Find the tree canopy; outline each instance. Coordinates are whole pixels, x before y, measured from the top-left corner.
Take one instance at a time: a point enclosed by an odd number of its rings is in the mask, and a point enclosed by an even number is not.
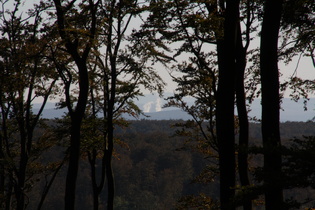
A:
[[[148,1],[126,0],[58,0],[29,2],[21,0],[2,0],[0,15],[0,192],[1,209],[11,209],[44,208],[47,196],[58,177],[64,177],[64,200],[60,205],[67,209],[77,209],[77,201],[82,195],[77,188],[82,189],[81,180],[90,188],[90,208],[96,209],[133,208],[143,209],[154,208],[170,208],[235,209],[241,206],[247,210],[263,200],[266,209],[279,209],[294,208],[303,205],[303,201],[295,197],[288,201],[287,189],[304,188],[315,188],[312,179],[314,173],[313,164],[307,160],[313,156],[313,137],[309,136],[295,138],[291,143],[281,140],[279,116],[282,99],[286,91],[293,100],[304,99],[305,103],[314,90],[314,79],[298,77],[297,69],[289,78],[282,78],[283,69],[279,69],[279,63],[290,64],[296,57],[299,63],[302,56],[308,58],[315,68],[314,16],[315,4],[312,0],[301,1],[291,0],[245,0],[241,1],[231,0],[154,0]],[[127,114],[137,119],[145,113],[135,103],[145,90],[162,96],[166,85],[157,66],[167,69],[177,87],[165,106],[179,108],[191,115],[193,120],[174,122],[173,128],[159,126],[171,131],[172,138],[156,131],[148,136],[152,142],[137,143],[132,134],[122,135],[134,121],[127,121],[123,116]],[[63,119],[47,120],[41,116],[49,100],[57,100],[56,108],[67,108]],[[254,98],[261,98],[262,114],[260,122],[248,117],[249,107]],[[261,138],[259,143],[249,135],[252,128],[251,120],[261,125]],[[134,183],[123,183],[131,189],[128,195],[123,195],[119,189],[124,188],[120,181],[126,179],[125,170],[133,174],[128,176]],[[188,196],[189,189],[182,185],[189,178],[201,189]],[[32,203],[30,195],[41,191],[37,204]],[[142,205],[139,197],[145,198],[153,206]],[[199,165],[194,162],[196,156],[206,158]],[[166,150],[172,146],[177,147],[178,155]],[[185,100],[186,96],[194,98],[194,104],[188,104]],[[143,136],[151,128],[141,125]],[[118,160],[123,161],[126,168],[115,166]],[[34,111],[35,102],[40,104],[39,112]],[[166,184],[167,179],[174,180],[171,186]],[[183,140],[182,146],[172,141]],[[295,181],[297,176],[304,177],[302,181]],[[178,198],[178,205],[173,204],[174,197]],[[186,167],[188,176],[182,176]],[[187,162],[180,162],[179,157],[184,158]],[[175,187],[183,193],[174,192]],[[212,193],[215,188],[221,193]],[[56,155],[54,159],[48,157],[52,154]],[[134,198],[133,203],[126,196]],[[143,185],[140,189],[134,185]],[[130,156],[125,154],[130,149]]]

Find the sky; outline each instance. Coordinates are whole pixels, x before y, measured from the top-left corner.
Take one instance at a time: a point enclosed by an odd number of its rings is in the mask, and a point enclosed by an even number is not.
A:
[[[302,57],[300,61],[298,63],[298,57],[295,57],[289,65],[284,65],[283,63],[279,63],[279,67],[281,74],[283,74],[279,81],[284,81],[284,79],[290,78],[296,71],[296,75],[302,78],[306,79],[315,80],[315,68],[312,64],[311,59],[306,57]],[[169,72],[164,66],[156,64],[154,67],[155,67],[158,73],[159,73],[166,83],[165,92],[168,93],[173,93],[176,88],[176,83],[173,82],[169,74]],[[147,104],[146,107],[143,107],[144,110],[148,110],[152,109],[152,106],[156,106],[155,109],[157,110],[161,110],[161,101],[152,101],[152,103]],[[31,8],[33,4],[39,1],[40,0],[26,0],[23,7],[25,9]],[[254,40],[253,46],[258,46],[259,44],[259,37]],[[290,92],[286,91],[284,95],[284,97],[289,97]],[[139,25],[138,21],[133,27],[137,27]],[[145,90],[142,91],[146,94],[149,94],[149,92]],[[315,97],[315,95],[310,95],[310,97]],[[183,57],[182,59],[188,59],[184,57]]]
[[[283,82],[288,79],[294,75],[302,78],[305,79],[315,80],[315,68],[313,65],[310,57],[302,57],[298,62],[299,58],[297,57],[296,57],[287,65],[281,62],[278,63],[279,70],[282,75],[280,78],[280,82]],[[172,80],[169,74],[168,70],[166,70],[164,66],[160,65],[157,65],[156,67],[158,71],[164,80],[166,81],[167,85],[165,89],[165,92],[173,92],[176,88],[176,83],[172,81]],[[284,96],[289,98],[289,91],[286,91]],[[312,97],[315,97],[315,95],[312,95]]]
[[[302,57],[299,62],[299,58],[297,57],[295,57],[289,65],[286,65],[280,62],[279,63],[279,67],[280,71],[283,75],[280,79],[280,81],[283,81],[283,79],[287,79],[294,75],[303,79],[305,79],[314,80],[315,83],[315,69],[315,68],[312,63],[312,61],[310,57]],[[288,97],[289,97],[289,91],[286,91],[285,95],[283,96]],[[312,95],[309,96],[311,97],[315,97],[314,94]]]

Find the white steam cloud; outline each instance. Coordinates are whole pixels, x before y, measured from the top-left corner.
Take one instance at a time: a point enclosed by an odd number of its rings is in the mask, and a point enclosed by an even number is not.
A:
[[[162,110],[161,105],[161,98],[157,98],[155,106],[155,110],[156,112],[160,112]]]
[[[143,112],[147,113],[150,112],[152,104],[153,104],[153,101],[149,101],[151,102],[147,102],[147,103],[143,105]]]

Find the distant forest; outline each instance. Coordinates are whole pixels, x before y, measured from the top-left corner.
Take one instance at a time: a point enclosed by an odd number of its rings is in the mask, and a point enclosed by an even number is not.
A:
[[[207,158],[197,150],[191,151],[192,148],[187,146],[187,138],[175,135],[178,128],[173,126],[185,121],[167,120],[138,120],[134,121],[129,121],[130,125],[124,128],[116,128],[115,133],[120,142],[124,142],[122,145],[116,144],[113,164],[115,177],[116,193],[114,209],[121,210],[136,209],[134,210],[175,209],[186,209],[184,201],[194,196],[203,195],[213,198],[213,203],[218,203],[219,197],[219,191],[218,174],[212,174],[213,179],[210,182],[205,180],[198,180],[206,165],[218,166],[218,162],[213,163],[213,159]],[[92,189],[90,185],[91,179],[90,170],[87,157],[83,156],[80,165],[80,175],[78,179],[78,186],[76,192],[78,196],[76,204],[78,210],[84,210],[89,209],[93,206]],[[288,148],[292,143],[295,138],[303,139],[303,136],[315,136],[315,122],[287,122],[281,124],[281,135],[284,143]],[[58,174],[47,196],[43,209],[52,210],[63,208],[64,178],[66,171],[66,164]],[[315,207],[315,189],[302,186],[290,189],[285,192],[285,200],[296,199],[304,204],[299,209]],[[250,123],[250,141],[253,148],[249,158],[250,160],[251,175],[254,176],[255,170],[259,170],[262,165],[262,158],[253,147],[261,144],[260,123]],[[28,209],[36,209],[46,180],[43,174],[39,174],[38,180],[33,182],[34,188],[28,196],[29,202]],[[60,150],[53,147],[48,152],[47,157],[40,157],[38,161],[51,163],[61,157]],[[264,209],[263,198],[255,200],[254,209]],[[104,192],[101,196],[100,208],[106,206],[106,195]],[[257,185],[261,182],[257,181]]]

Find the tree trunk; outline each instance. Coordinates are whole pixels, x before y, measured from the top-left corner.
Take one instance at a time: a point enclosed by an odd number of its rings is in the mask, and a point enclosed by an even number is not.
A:
[[[60,170],[64,164],[66,160],[65,158],[55,170],[49,182],[45,184],[43,192],[40,198],[39,204],[38,205],[37,210],[41,210],[41,209],[43,205],[47,195],[57,175]]]
[[[281,150],[281,144],[279,126],[279,114],[280,104],[279,88],[278,57],[277,53],[278,47],[278,36],[280,25],[283,0],[266,0],[264,7],[264,14],[261,35],[261,44],[260,61],[261,75],[262,97],[262,130],[264,154],[264,173],[265,195],[266,209],[282,209],[283,201],[283,193],[281,183],[281,164],[282,162],[280,148]]]
[[[70,135],[71,135],[70,139],[69,158],[68,169],[66,179],[65,200],[65,210],[74,210],[75,202],[75,197],[76,183],[78,172],[79,161],[80,153],[80,133],[81,123],[79,118],[76,122],[76,120],[72,120],[71,123],[71,131]]]
[[[96,175],[96,151],[97,150],[93,149],[92,153],[89,153],[89,161],[91,169],[91,174],[93,194],[93,208],[94,210],[98,210],[99,204],[99,192],[97,184]]]
[[[13,194],[13,177],[12,172],[9,172],[9,175],[8,180],[9,178],[8,185],[6,198],[5,205],[5,210],[10,210],[11,208],[11,202]]]
[[[18,173],[18,182],[15,187],[15,190],[17,202],[17,210],[24,210],[25,208],[25,196],[24,192],[25,180],[26,167],[27,161],[27,156],[25,155],[21,155],[20,166]]]
[[[236,101],[239,123],[239,139],[238,162],[238,168],[239,172],[240,182],[243,187],[249,187],[250,183],[248,175],[248,153],[249,131],[249,127],[248,116],[246,106],[246,102],[244,84],[244,74],[246,66],[246,49],[243,47],[241,33],[240,29],[240,25],[238,25],[237,43],[236,64],[236,81],[235,85]],[[247,197],[242,200],[244,210],[252,210],[252,200]]]
[[[66,179],[65,200],[65,210],[75,210],[75,198],[76,182],[78,174],[79,161],[80,155],[80,143],[81,139],[80,137],[82,120],[84,116],[88,97],[89,85],[87,62],[88,57],[94,38],[95,32],[96,20],[95,19],[96,15],[94,6],[93,1],[89,1],[90,11],[92,16],[90,32],[90,36],[86,43],[88,43],[83,50],[78,48],[80,47],[75,42],[79,40],[72,40],[67,32],[66,27],[66,20],[65,12],[70,9],[75,1],[69,4],[69,8],[67,9],[63,7],[60,0],[54,0],[56,10],[58,29],[60,37],[63,39],[67,51],[72,58],[76,65],[78,69],[79,93],[77,104],[74,110],[72,109],[70,95],[70,88],[66,86],[66,93],[65,91],[67,105],[71,119],[70,137],[69,160],[67,175]]]
[[[5,201],[5,171],[4,164],[0,164],[0,195],[4,197],[1,199],[3,202],[4,203],[0,204],[0,209],[5,209],[5,205],[3,204],[5,204],[4,199]],[[4,143],[3,145],[3,138],[1,132],[0,134],[0,160],[4,160],[5,156],[4,157],[3,147]]]
[[[111,160],[111,158],[108,154],[108,159],[106,165],[106,173],[108,188],[108,195],[107,206],[107,210],[113,210],[114,202],[114,195],[115,191],[114,182],[114,178],[113,174]]]
[[[108,122],[107,126],[108,132],[108,143],[105,155],[106,157],[105,162],[106,160],[106,173],[108,188],[108,197],[107,210],[113,210],[114,202],[115,187],[114,184],[114,178],[112,166],[112,157],[114,145],[114,125],[113,120],[114,108],[116,93],[116,83],[117,79],[116,70],[116,62],[115,57],[111,58],[112,81],[110,93],[110,98],[108,108]]]
[[[114,202],[115,187],[114,186],[114,179],[112,167],[112,162],[113,144],[113,128],[108,128],[112,130],[109,130],[108,141],[108,149],[105,154],[106,156],[106,173],[108,188],[108,195],[107,206],[107,210],[113,210]]]
[[[218,40],[217,46],[219,67],[219,79],[218,84],[216,116],[217,124],[217,136],[219,147],[220,186],[220,195],[221,209],[235,209],[233,202],[233,200],[235,193],[235,145],[234,122],[234,93],[235,57],[236,40],[239,5],[239,0],[228,0],[226,3],[224,30],[224,37]]]
[[[75,111],[70,113],[71,119],[71,126],[69,156],[69,162],[66,180],[65,201],[65,210],[74,210],[75,202],[75,196],[76,182],[78,174],[79,161],[80,155],[80,146],[81,138],[80,140],[81,126],[82,120],[84,116],[88,95],[89,85],[88,72],[85,61],[80,60],[76,60],[76,63],[79,69],[79,91],[80,89],[78,101]]]
[[[21,144],[20,153],[19,168],[17,171],[17,183],[15,183],[15,190],[17,202],[17,210],[24,210],[25,208],[25,190],[24,192],[26,173],[26,169],[28,161],[28,155],[29,151],[27,151],[27,133],[24,129],[26,128],[24,128],[25,122],[24,124],[24,120],[21,116],[18,123],[19,124],[20,136],[20,146]]]

